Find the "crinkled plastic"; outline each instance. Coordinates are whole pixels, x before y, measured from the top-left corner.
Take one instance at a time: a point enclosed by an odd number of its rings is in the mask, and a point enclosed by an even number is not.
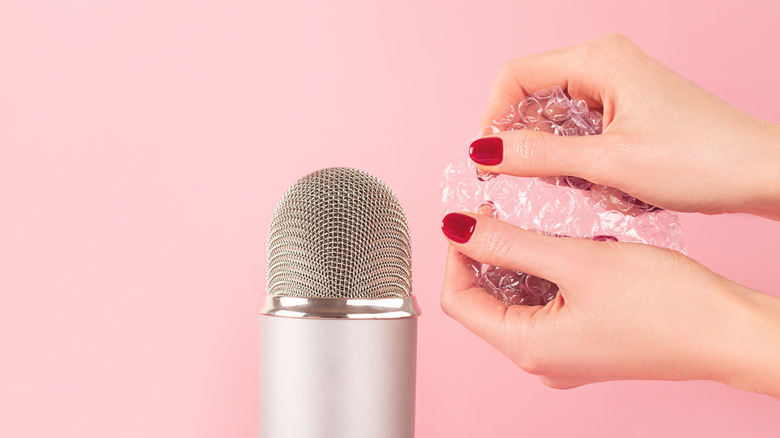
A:
[[[462,211],[475,212],[503,220],[519,227],[558,237],[576,237],[604,241],[638,242],[685,252],[681,241],[682,235],[677,215],[669,211],[657,208],[614,188],[595,184],[578,177],[528,178],[479,172],[471,161],[465,157],[453,160],[445,169],[442,184],[442,204],[447,212]],[[596,135],[601,133],[602,115],[596,111],[589,111],[585,102],[570,99],[559,86],[554,86],[527,96],[523,101],[509,109],[505,115],[480,132],[479,137],[507,130],[530,129],[561,135]],[[558,291],[557,285],[544,279],[508,269],[479,263],[464,256],[476,283],[507,305],[543,305],[554,299]]]

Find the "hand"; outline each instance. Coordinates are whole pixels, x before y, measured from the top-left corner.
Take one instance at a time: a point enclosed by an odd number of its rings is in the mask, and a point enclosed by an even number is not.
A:
[[[585,100],[592,109],[601,109],[604,114],[602,136],[566,137],[526,130],[503,132],[493,135],[503,139],[503,160],[498,165],[478,166],[486,171],[523,176],[574,175],[596,183],[616,187],[648,203],[676,211],[713,213],[732,212],[748,212],[780,220],[780,128],[743,113],[659,63],[622,36],[606,36],[584,44],[534,55],[508,62],[501,68],[482,120],[482,126],[486,126],[527,94],[556,84],[567,90],[571,97]]]
[[[445,312],[504,353],[525,371],[538,375],[545,385],[557,388],[569,388],[589,383],[615,379],[714,380],[737,387],[780,397],[780,299],[748,289],[719,276],[681,253],[646,245],[543,236],[482,215],[453,213],[443,220],[443,230],[450,241],[441,305]],[[555,282],[560,288],[557,298],[544,306],[506,306],[474,284],[468,267],[459,252],[475,260],[524,272]]]

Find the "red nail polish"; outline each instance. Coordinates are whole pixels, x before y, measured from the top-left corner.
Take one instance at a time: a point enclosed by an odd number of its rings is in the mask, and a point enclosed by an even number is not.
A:
[[[452,241],[458,243],[465,243],[469,241],[475,229],[476,223],[476,219],[461,213],[450,213],[443,218],[441,227],[444,234]]]
[[[503,140],[499,137],[483,137],[472,142],[469,149],[469,155],[472,161],[478,164],[494,166],[501,163],[503,159]]]

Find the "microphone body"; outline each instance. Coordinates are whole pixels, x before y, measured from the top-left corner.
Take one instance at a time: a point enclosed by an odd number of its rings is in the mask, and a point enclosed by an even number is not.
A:
[[[268,279],[266,300],[260,312],[260,437],[268,438],[412,438],[414,433],[417,317],[419,313],[411,288],[411,247],[405,213],[389,188],[373,176],[355,169],[330,167],[303,177],[286,192],[274,213],[268,240]]]
[[[268,438],[405,438],[414,436],[416,341],[417,319],[354,320],[291,318],[262,315],[261,320],[261,344],[264,352],[261,356],[261,410],[265,413],[260,436]]]

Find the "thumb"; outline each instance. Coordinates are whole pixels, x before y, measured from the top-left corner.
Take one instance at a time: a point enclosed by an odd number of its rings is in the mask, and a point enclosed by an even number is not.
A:
[[[583,136],[562,136],[551,133],[528,129],[510,131],[504,131],[474,140],[469,147],[469,157],[483,170],[491,172],[525,177],[538,176],[564,176],[569,175],[581,177],[591,181],[608,178],[610,169],[607,162],[609,157],[608,146],[613,138],[608,134]]]
[[[446,215],[442,221],[442,231],[452,247],[459,252],[479,262],[515,270],[543,278],[556,283],[562,287],[578,283],[583,273],[590,272],[596,263],[602,262],[608,255],[604,250],[608,245],[586,239],[568,238],[548,236],[520,228],[503,221],[479,214],[458,212]]]

